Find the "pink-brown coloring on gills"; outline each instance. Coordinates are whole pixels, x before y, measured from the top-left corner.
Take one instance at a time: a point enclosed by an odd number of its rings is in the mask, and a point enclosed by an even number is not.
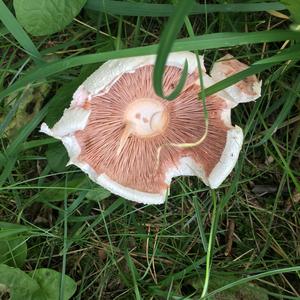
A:
[[[159,204],[165,201],[173,176],[198,176],[207,185],[213,188],[218,187],[230,173],[237,159],[242,145],[243,135],[240,127],[231,125],[230,110],[240,102],[254,100],[260,96],[260,84],[254,75],[234,85],[234,92],[228,90],[206,97],[207,121],[205,117],[203,103],[199,97],[200,90],[196,55],[189,52],[170,53],[165,70],[163,85],[165,94],[169,94],[177,84],[186,58],[189,64],[189,75],[183,90],[177,98],[172,101],[165,100],[157,96],[153,88],[152,79],[155,56],[149,56],[109,61],[103,65],[83,83],[75,94],[70,107],[51,130],[44,123],[40,130],[62,140],[70,155],[70,163],[76,165],[89,175],[91,179],[116,194],[133,201],[150,204]],[[216,78],[207,75],[203,66],[203,78],[205,88],[229,75],[248,67],[227,55],[225,65],[218,61],[213,68],[212,73],[217,74]]]

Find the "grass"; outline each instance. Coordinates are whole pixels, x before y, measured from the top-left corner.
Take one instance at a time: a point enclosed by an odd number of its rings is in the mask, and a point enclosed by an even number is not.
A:
[[[300,299],[300,199],[300,128],[299,43],[299,33],[288,31],[289,22],[265,11],[270,3],[263,7],[250,3],[242,8],[231,2],[231,12],[224,11],[223,1],[210,1],[221,6],[207,6],[207,14],[194,15],[193,9],[185,24],[191,24],[194,35],[184,25],[174,45],[174,50],[195,50],[205,54],[208,69],[215,60],[228,52],[251,65],[250,69],[206,90],[206,96],[255,72],[263,81],[263,96],[255,102],[237,106],[232,113],[233,123],[244,128],[245,140],[236,168],[218,190],[212,191],[196,178],[175,178],[168,201],[163,206],[143,206],[106,193],[90,181],[76,167],[65,167],[66,155],[60,143],[39,133],[39,125],[44,119],[51,125],[59,118],[76,88],[100,63],[113,58],[155,53],[158,49],[159,37],[172,9],[170,5],[149,10],[149,2],[138,6],[116,7],[113,0],[105,13],[85,10],[62,32],[44,37],[30,37],[18,27],[7,11],[1,10],[9,25],[1,28],[0,107],[0,220],[27,225],[26,237],[29,250],[26,262],[22,269],[28,271],[43,267],[48,267],[67,274],[77,282],[77,291],[73,299],[196,299],[216,296],[234,286],[243,288],[243,283],[250,282],[266,289],[269,299]],[[43,108],[26,119],[26,111],[18,111],[26,90],[33,95],[47,85],[47,93],[42,96]],[[7,135],[6,127],[16,123],[16,115],[23,120],[13,135]],[[214,280],[220,277],[229,279],[220,286]],[[28,112],[37,99],[36,95],[28,105]],[[89,0],[87,6],[95,5],[96,1]],[[283,8],[277,2],[277,10]]]

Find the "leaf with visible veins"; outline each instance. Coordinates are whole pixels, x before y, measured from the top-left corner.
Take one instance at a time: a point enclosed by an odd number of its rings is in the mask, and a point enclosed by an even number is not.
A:
[[[77,15],[85,4],[86,0],[18,0],[14,0],[13,3],[17,19],[20,23],[25,29],[27,31],[33,35],[38,36],[52,34],[56,32],[60,31],[66,27]]]

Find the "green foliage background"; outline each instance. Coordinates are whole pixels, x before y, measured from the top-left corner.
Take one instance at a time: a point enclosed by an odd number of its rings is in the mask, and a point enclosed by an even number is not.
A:
[[[0,277],[0,296],[7,297],[7,286],[12,285],[15,299],[21,295],[47,295],[48,299],[168,299],[220,299],[242,299],[249,292],[253,300],[259,294],[262,299],[299,299],[300,243],[300,195],[300,120],[299,31],[289,28],[297,29],[299,22],[299,1],[211,1],[205,5],[179,1],[175,7],[171,1],[114,1],[110,0],[50,1],[0,1],[0,66],[0,220]],[[263,94],[258,101],[234,108],[232,115],[233,123],[244,128],[245,142],[235,170],[217,191],[211,191],[196,178],[175,178],[168,201],[163,206],[142,206],[122,199],[97,186],[75,167],[66,167],[66,152],[59,142],[39,133],[40,123],[44,120],[52,126],[69,104],[73,93],[88,75],[109,59],[159,53],[154,81],[157,91],[161,90],[162,71],[166,56],[171,51],[197,51],[205,56],[208,69],[220,57],[229,52],[251,67],[205,90],[206,97],[252,74],[257,74],[263,82]],[[50,273],[49,285],[45,286],[44,281]],[[15,278],[21,278],[17,288]]]

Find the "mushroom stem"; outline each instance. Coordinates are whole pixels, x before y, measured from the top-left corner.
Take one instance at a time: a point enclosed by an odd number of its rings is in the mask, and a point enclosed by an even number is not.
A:
[[[133,132],[132,127],[130,123],[127,123],[125,127],[122,135],[120,141],[119,146],[117,150],[117,155],[119,156],[126,143],[127,140],[132,133]]]

